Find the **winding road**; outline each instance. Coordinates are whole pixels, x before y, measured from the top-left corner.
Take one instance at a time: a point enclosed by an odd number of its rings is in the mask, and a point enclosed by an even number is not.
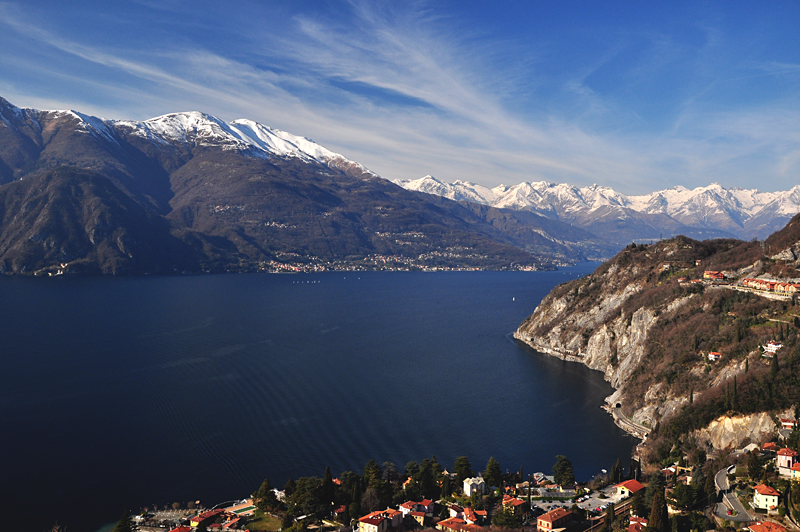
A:
[[[730,485],[726,474],[735,472],[735,466],[731,466],[721,470],[715,476],[715,483],[717,490],[723,494],[723,502],[716,504],[714,511],[715,515],[723,519],[731,521],[740,522],[752,521],[753,519],[735,495],[730,492]],[[728,510],[733,510],[736,515],[728,515]]]

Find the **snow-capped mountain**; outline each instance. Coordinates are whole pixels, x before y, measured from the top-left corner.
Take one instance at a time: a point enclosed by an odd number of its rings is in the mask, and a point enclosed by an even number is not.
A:
[[[121,136],[128,137],[138,137],[163,146],[179,144],[185,147],[216,147],[266,159],[274,157],[296,158],[306,162],[314,162],[344,171],[348,171],[371,177],[379,177],[361,165],[329,150],[309,139],[266,126],[247,119],[239,119],[228,123],[214,116],[196,111],[167,114],[144,121],[108,120],[69,110],[43,111],[17,108],[4,100],[4,105],[0,104],[0,119],[8,128],[27,129],[29,134],[42,135],[42,119],[48,122],[68,120],[77,130],[118,145]]]
[[[46,111],[19,108],[0,97],[0,246],[0,273],[150,272],[283,270],[342,268],[549,268],[557,263],[611,256],[616,246],[581,229],[528,212],[502,211],[476,203],[462,204],[441,197],[410,192],[310,140],[245,119],[227,122],[201,112],[173,113],[142,121],[100,119],[75,111]]]
[[[783,192],[763,192],[753,189],[734,188],[728,189],[716,183],[691,190],[681,186],[637,196],[628,196],[610,188],[597,185],[582,187],[544,182],[525,182],[512,186],[501,185],[490,189],[481,185],[459,181],[449,184],[428,176],[416,180],[394,181],[404,188],[444,196],[455,200],[477,202],[496,207],[531,211],[547,217],[575,224],[590,230],[607,229],[603,225],[613,221],[619,231],[626,222],[634,222],[643,230],[642,224],[649,227],[638,238],[649,238],[681,232],[709,236],[735,236],[741,238],[763,238],[787,223],[789,219],[800,211],[800,185]],[[635,231],[631,236],[638,237]]]

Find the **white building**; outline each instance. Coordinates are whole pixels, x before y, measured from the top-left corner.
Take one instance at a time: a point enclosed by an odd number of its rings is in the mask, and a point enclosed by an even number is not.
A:
[[[476,477],[472,478],[464,479],[463,491],[466,496],[470,496],[474,493],[481,495],[487,492],[487,488],[485,482],[481,477]]]

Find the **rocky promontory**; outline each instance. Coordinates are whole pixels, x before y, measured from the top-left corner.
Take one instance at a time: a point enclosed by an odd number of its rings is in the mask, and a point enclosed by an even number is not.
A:
[[[758,346],[781,337],[786,355],[796,353],[797,329],[793,326],[795,313],[800,314],[795,297],[767,298],[741,287],[741,278],[760,276],[800,277],[796,255],[788,251],[797,246],[799,221],[796,217],[786,228],[763,243],[732,240],[696,241],[682,236],[650,244],[631,244],[611,260],[599,266],[591,275],[557,286],[519,327],[513,336],[536,350],[601,371],[616,391],[606,399],[607,407],[619,413],[617,417],[638,425],[656,430],[665,422],[670,426],[659,431],[685,434],[694,429],[698,438],[714,447],[740,444],[745,438],[756,439],[775,428],[759,416],[756,430],[729,431],[717,418],[736,419],[742,415],[761,414],[753,409],[772,410],[792,402],[796,393],[787,382],[785,392],[776,393],[778,383],[764,383],[776,374]],[[743,394],[752,394],[756,400],[743,403]],[[709,353],[722,353],[721,357],[709,357]],[[720,437],[720,429],[730,437]],[[782,252],[780,259],[770,258]]]

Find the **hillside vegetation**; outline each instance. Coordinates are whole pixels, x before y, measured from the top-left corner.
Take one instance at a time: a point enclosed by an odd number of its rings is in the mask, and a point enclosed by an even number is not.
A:
[[[558,286],[520,327],[515,336],[542,351],[575,360],[604,372],[606,377],[618,391],[607,400],[637,422],[654,428],[647,447],[651,458],[660,458],[693,430],[700,429],[719,416],[783,410],[800,403],[800,347],[798,341],[800,322],[800,303],[797,296],[777,300],[736,286],[737,280],[764,275],[785,278],[799,278],[797,254],[793,250],[800,239],[800,217],[795,217],[786,227],[762,243],[724,239],[701,241],[678,237],[649,245],[630,245],[587,277]],[[785,344],[774,359],[763,358],[761,346],[774,339]],[[702,280],[706,270],[726,272],[726,282]],[[722,353],[721,361],[711,362],[706,355],[710,352]]]

